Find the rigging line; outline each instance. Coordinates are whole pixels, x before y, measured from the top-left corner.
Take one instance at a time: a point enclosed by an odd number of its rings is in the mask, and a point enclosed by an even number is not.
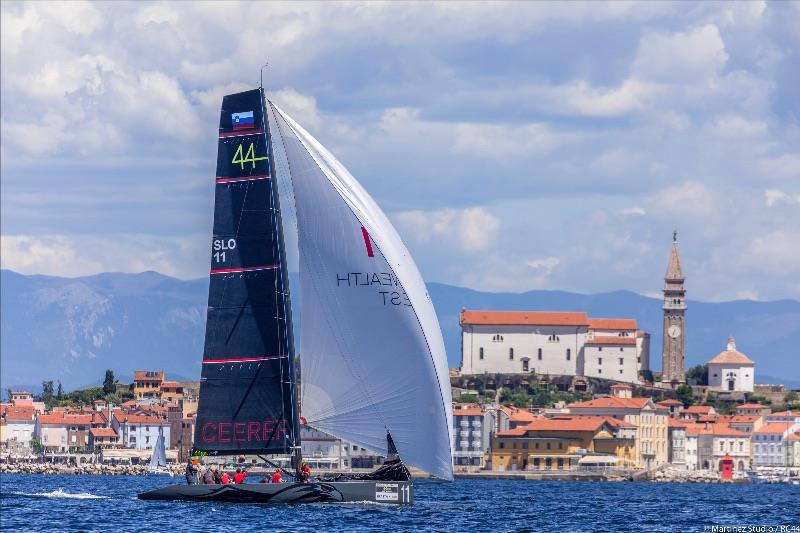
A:
[[[333,326],[330,317],[326,315],[325,319],[338,347],[343,360],[345,361],[347,368],[355,379],[357,383],[369,383],[362,378],[354,363],[346,355],[345,350],[342,350],[342,341]],[[289,128],[294,136],[304,149],[318,169],[324,172],[313,156],[289,123],[282,115],[281,118]],[[375,401],[367,385],[360,389],[367,397],[367,401],[372,405],[379,405]],[[375,409],[384,427],[387,427],[387,422],[381,409]],[[290,168],[290,175],[293,182],[295,174],[291,172],[291,163],[287,154],[287,163]],[[283,129],[279,121],[275,121],[282,133],[281,137],[283,141]],[[317,288],[313,287],[315,293],[318,299],[321,299]],[[274,114],[274,106],[270,103],[272,109]],[[275,115],[277,120],[277,115]]]

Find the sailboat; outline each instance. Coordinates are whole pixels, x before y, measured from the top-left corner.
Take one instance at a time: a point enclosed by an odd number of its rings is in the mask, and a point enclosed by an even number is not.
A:
[[[148,468],[148,474],[165,474],[170,476],[174,476],[167,468],[165,441],[163,434],[163,430],[159,427],[159,434],[156,441]]]
[[[139,494],[141,499],[198,500],[262,503],[353,502],[413,503],[413,484],[407,464],[442,480],[453,480],[451,395],[445,349],[436,314],[422,278],[402,240],[376,202],[333,155],[277,105],[266,99],[263,88],[223,96],[219,127],[210,280],[205,342],[193,454],[201,456],[290,456],[295,481],[280,484],[174,485]],[[300,434],[301,419],[307,425],[374,452],[387,451],[387,461],[373,473],[303,480]],[[300,276],[300,364],[296,361],[282,203],[295,213]],[[282,191],[277,183],[291,183]]]

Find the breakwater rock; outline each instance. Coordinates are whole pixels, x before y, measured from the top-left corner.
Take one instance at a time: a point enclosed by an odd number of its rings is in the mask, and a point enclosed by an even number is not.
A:
[[[720,473],[712,470],[685,470],[670,468],[656,471],[649,473],[648,477],[650,481],[659,482],[694,483],[721,483],[722,481]]]
[[[143,464],[137,465],[119,465],[96,463],[86,463],[78,465],[41,462],[19,462],[21,463],[0,464],[0,473],[38,474],[83,475],[144,475],[148,473],[148,465]],[[167,467],[173,474],[183,475],[184,465],[171,465]]]

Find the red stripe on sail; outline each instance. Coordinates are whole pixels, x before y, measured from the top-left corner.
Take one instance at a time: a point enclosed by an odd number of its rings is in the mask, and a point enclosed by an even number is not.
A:
[[[249,267],[241,267],[218,269],[212,269],[209,274],[238,273],[243,272],[265,270],[278,268],[280,265],[275,264],[273,265],[268,265]]]
[[[277,356],[251,357],[243,358],[221,359],[214,359],[204,360],[202,364],[216,364],[237,363],[260,362],[260,361],[280,359],[289,357],[285,355],[279,355]]]
[[[260,128],[258,129],[251,129],[253,128],[246,129],[242,128],[234,131],[228,132],[219,132],[219,139],[228,137],[241,136],[254,135],[264,133],[264,130]]]
[[[238,182],[260,180],[264,179],[268,179],[271,177],[267,174],[262,175],[258,175],[238,177],[229,178],[227,177],[220,177],[216,178],[216,183],[233,183]]]
[[[367,230],[362,226],[361,229],[368,257],[374,257],[374,254],[369,234]]]

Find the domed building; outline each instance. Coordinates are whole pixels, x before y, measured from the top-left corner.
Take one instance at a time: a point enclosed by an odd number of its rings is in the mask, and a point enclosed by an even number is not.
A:
[[[744,354],[736,350],[736,346],[734,337],[729,337],[726,350],[721,352],[708,362],[708,380],[710,388],[722,391],[753,392],[754,388],[754,369],[755,363]]]

